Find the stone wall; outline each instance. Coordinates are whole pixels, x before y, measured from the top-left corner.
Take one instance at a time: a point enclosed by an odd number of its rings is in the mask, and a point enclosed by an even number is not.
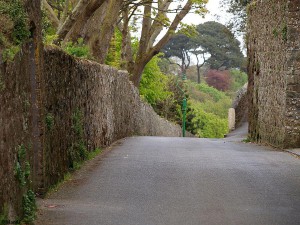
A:
[[[127,136],[138,135],[181,136],[181,129],[178,125],[172,124],[157,115],[151,107],[140,100],[138,90],[129,82],[127,72],[123,71],[119,71],[110,67],[86,60],[75,59],[56,48],[50,47],[45,51],[44,56],[45,61],[44,72],[46,83],[46,107],[45,111],[46,117],[51,118],[51,127],[46,129],[46,142],[45,163],[46,169],[45,184],[45,188],[61,179],[63,175],[68,169],[72,161],[70,158],[70,150],[79,137],[72,127],[74,126],[74,114],[81,114],[81,120],[83,131],[83,139],[89,151],[93,150],[98,147],[106,146],[119,139]]]
[[[40,163],[42,160],[42,135],[43,123],[41,119],[42,115],[42,89],[43,84],[42,63],[43,60],[41,56],[42,48],[40,18],[40,0],[23,0],[24,6],[28,19],[29,28],[31,35],[30,40],[23,44],[20,53],[16,55],[13,63],[3,62],[2,57],[1,58],[3,49],[0,48],[0,141],[0,219],[3,219],[4,214],[13,220],[22,215],[22,196],[30,189],[34,189],[38,190],[38,186],[41,184],[39,179],[42,169]],[[30,163],[30,174],[27,180],[35,180],[33,184],[27,181],[26,185],[21,185],[21,182],[16,179],[16,169],[19,163],[24,171],[26,161]],[[26,154],[24,158],[18,159],[17,155],[22,145],[26,150]]]
[[[232,106],[235,110],[235,128],[236,128],[240,127],[243,123],[248,121],[248,106],[249,102],[248,100],[247,89],[248,83],[247,83],[239,90],[238,90]]]
[[[31,187],[37,193],[43,194],[52,185],[57,183],[74,164],[77,160],[83,158],[84,150],[91,151],[98,147],[105,147],[117,140],[127,136],[138,135],[181,136],[181,130],[180,126],[173,124],[158,116],[149,105],[141,101],[138,91],[129,81],[127,72],[118,70],[86,60],[77,59],[54,47],[47,47],[40,56],[44,63],[40,66],[42,75],[37,76],[38,72],[34,54],[37,50],[31,47],[32,43],[30,41],[16,57],[14,62],[1,65],[0,84],[0,125],[0,217],[4,212],[9,214],[9,219],[14,219],[22,214],[22,196],[26,190],[17,181],[15,171],[18,159],[18,150],[22,144],[27,148],[26,160],[31,164]],[[42,83],[45,89],[38,91]]]
[[[300,37],[300,6],[298,0],[269,0],[267,1],[253,1],[249,8],[249,15],[247,40],[248,44],[248,56],[249,62],[248,66],[249,78],[248,92],[250,104],[249,111],[249,133],[251,138],[256,141],[283,148],[300,147]]]

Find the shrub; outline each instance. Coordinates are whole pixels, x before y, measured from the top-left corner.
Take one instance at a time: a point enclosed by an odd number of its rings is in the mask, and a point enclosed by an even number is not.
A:
[[[221,91],[225,91],[229,89],[230,87],[230,80],[229,71],[223,71],[213,70],[209,70],[206,75],[206,81],[208,85],[213,87]]]
[[[76,41],[78,42],[67,42],[63,48],[68,54],[81,58],[91,58],[91,57],[88,46],[84,44],[84,42],[83,38],[80,38]]]

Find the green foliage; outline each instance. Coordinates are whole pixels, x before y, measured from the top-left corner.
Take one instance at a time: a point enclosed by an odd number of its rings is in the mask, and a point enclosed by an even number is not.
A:
[[[251,140],[248,136],[247,138],[242,140],[242,142],[247,143],[251,143]]]
[[[163,46],[162,52],[164,53],[164,57],[168,58],[173,57],[178,57],[182,62],[182,64],[187,64],[190,62],[185,62],[189,59],[187,57],[191,48],[190,42],[190,38],[184,34],[180,33],[174,35],[164,47]],[[181,65],[182,67],[186,65]]]
[[[216,102],[222,99],[226,98],[226,94],[225,93],[214,88],[209,86],[205,83],[198,84],[190,82],[189,85],[191,87],[195,87],[201,92],[205,94],[209,95],[209,98]]]
[[[75,133],[76,136],[82,137],[83,135],[83,113],[78,109],[76,109],[74,113],[72,115],[72,128]]]
[[[187,115],[188,122],[187,123],[187,128],[193,133],[199,137],[208,138],[223,138],[226,133],[228,133],[228,123],[227,119],[223,119],[216,115],[212,113],[206,112],[203,109],[201,104],[196,102],[197,101],[190,100],[189,103],[189,109]]]
[[[30,33],[28,25],[28,17],[26,12],[25,12],[23,4],[21,0],[6,1],[2,0],[0,2],[0,14],[5,15],[7,15],[13,23],[13,29],[9,39],[10,39],[14,42],[12,44],[16,45],[20,44],[30,36]]]
[[[159,56],[154,56],[151,61],[147,64],[144,70],[140,84],[140,93],[141,95],[149,104],[154,105],[159,101],[163,101],[168,98],[171,97],[172,93],[171,92],[167,90],[168,78],[168,77],[161,72],[158,63],[160,60]]]
[[[80,164],[83,160],[87,159],[88,153],[84,139],[83,120],[83,116],[82,112],[78,109],[73,113],[72,118],[72,130],[74,134],[75,138],[75,140],[72,144],[70,148],[68,149],[69,161],[69,167],[72,169],[78,169]]]
[[[227,12],[233,15],[228,25],[230,28],[231,29],[237,33],[243,33],[246,31],[247,11],[248,13],[250,9],[249,5],[251,4],[254,7],[255,7],[255,2],[257,1],[252,1],[252,4],[251,1],[252,0],[223,0],[222,3],[223,5],[227,5],[228,7]]]
[[[68,173],[64,174],[63,180],[62,180],[55,184],[49,187],[49,188],[45,196],[46,199],[48,195],[54,192],[58,191],[58,190],[64,182],[65,182],[71,179],[71,174],[70,172],[66,172]]]
[[[47,129],[50,130],[53,128],[54,124],[54,116],[50,113],[48,113],[45,118],[45,121]]]
[[[5,85],[2,79],[1,74],[0,77],[0,92],[4,90],[5,89]]]
[[[231,78],[231,87],[230,89],[235,92],[241,88],[246,82],[247,84],[248,78],[247,74],[237,69],[231,69],[229,74]]]
[[[20,0],[6,1],[8,0],[0,0],[0,21],[1,25],[0,30],[0,46],[4,49],[2,53],[3,61],[12,60],[17,52],[19,51],[19,47],[24,41],[30,37],[30,32],[29,30],[27,14],[24,9],[23,2]]]
[[[96,148],[95,150],[88,153],[87,159],[89,160],[93,159],[98,155],[101,153],[102,153],[102,149],[100,148]]]
[[[30,174],[30,165],[28,161],[25,161],[26,153],[26,149],[24,145],[20,145],[19,147],[18,145],[17,160],[14,170],[15,176],[21,186],[22,187],[23,187],[27,184],[28,178]]]
[[[55,40],[57,39],[58,35],[54,34],[53,35],[49,34],[44,36],[43,37],[43,43],[46,45],[52,45]]]
[[[8,220],[8,207],[6,203],[5,203],[2,209],[1,208],[2,213],[0,215],[0,225],[6,225]]]
[[[19,146],[18,145],[17,160],[15,167],[15,176],[19,183],[22,189],[25,189],[26,191],[23,197],[22,203],[23,215],[22,221],[26,223],[26,224],[31,223],[33,222],[36,216],[36,209],[37,209],[36,205],[35,196],[34,192],[30,189],[31,180],[30,179],[30,164],[26,159],[26,148],[23,144]]]
[[[278,32],[276,28],[274,28],[273,31],[274,38],[275,36],[277,39],[278,35]]]
[[[42,9],[42,32],[43,40],[45,44],[52,44],[55,39],[54,37],[57,37],[56,33],[56,29],[52,26],[51,22],[48,18],[46,13],[44,9]],[[53,39],[51,41],[50,43],[50,39]],[[52,38],[49,39],[49,37],[50,37]]]
[[[287,40],[287,26],[288,25],[284,24],[281,31],[282,33],[282,40],[286,42]]]
[[[90,54],[88,46],[84,44],[84,42],[83,38],[79,38],[76,43],[72,42],[67,42],[63,47],[63,48],[68,54],[81,58],[86,58],[84,59],[91,58],[91,54]]]
[[[3,50],[2,55],[4,63],[6,61],[12,61],[17,53],[19,52],[20,48],[19,46],[13,46],[9,47]]]
[[[229,68],[241,68],[243,61],[244,56],[243,55],[240,48],[240,42],[236,39],[234,35],[227,27],[220,23],[212,21],[197,25],[197,30],[199,34],[195,39],[194,37],[193,41],[194,49],[201,48],[205,52],[211,54],[210,58],[205,63],[209,64],[211,69],[218,69],[222,67]]]
[[[32,223],[36,217],[36,208],[37,210],[36,204],[35,195],[33,191],[32,190],[28,190],[23,196],[23,221],[28,224],[28,223]]]
[[[120,68],[121,58],[121,48],[122,38],[122,34],[119,29],[115,29],[114,35],[111,41],[110,46],[108,53],[106,57],[105,63],[108,65],[115,67]]]
[[[228,107],[229,109],[231,105],[231,100],[225,93],[207,85],[206,83],[197,84],[193,82],[189,82],[188,89],[188,93],[191,99],[193,99],[198,102],[201,107],[205,112],[212,113],[224,119],[227,118],[228,111]]]

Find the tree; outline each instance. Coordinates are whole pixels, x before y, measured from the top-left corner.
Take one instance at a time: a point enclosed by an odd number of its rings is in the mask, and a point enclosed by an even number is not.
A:
[[[231,31],[225,26],[217,22],[210,21],[202,24],[199,24],[196,28],[199,34],[198,36],[194,38],[193,42],[204,52],[210,54],[210,58],[206,59],[206,63],[209,64],[211,69],[218,69],[222,68],[226,69],[231,68],[240,68],[243,62],[244,57],[241,51],[240,46],[240,42],[236,39]]]
[[[207,52],[204,51],[200,49],[200,50],[196,48],[194,49],[192,49],[191,52],[194,56],[195,54],[196,60],[197,76],[197,83],[200,84],[201,82],[200,70],[204,65],[207,61],[206,56]],[[202,58],[202,62],[200,62],[200,57]]]
[[[56,43],[65,43],[70,40],[74,41],[81,37],[88,45],[94,58],[100,63],[104,63],[110,44],[111,39],[117,24],[123,36],[121,56],[121,67],[128,70],[131,75],[131,79],[136,86],[140,86],[139,85],[143,70],[146,65],[160,50],[168,41],[174,33],[187,13],[194,12],[201,14],[205,12],[204,6],[208,0],[187,0],[183,6],[177,2],[175,5],[170,3],[176,3],[175,0],[113,0],[80,0],[74,1],[58,0],[54,2],[61,2],[62,4],[55,4],[50,0],[43,0],[45,9],[49,18],[54,26],[59,25],[57,29],[57,38]],[[142,16],[141,23],[142,25],[140,38],[137,51],[134,56],[131,49],[129,22],[135,17]],[[164,28],[167,30],[161,39],[157,41],[157,38]],[[174,13],[175,17],[172,21],[168,17],[169,13]],[[143,14],[139,10],[143,7]],[[73,5],[70,11],[70,5]]]
[[[169,42],[163,47],[162,52],[164,53],[164,57],[168,59],[171,64],[176,64],[181,68],[181,72],[182,74],[186,74],[186,70],[187,70],[189,66],[191,61],[190,56],[190,48],[189,44],[188,44],[190,40],[186,35],[182,34],[178,33],[180,34],[177,34],[169,40]],[[180,64],[172,61],[170,61],[171,56],[172,57],[176,57],[180,59]]]
[[[128,67],[128,70],[131,75],[131,79],[135,86],[139,86],[143,70],[146,64],[158,53],[174,34],[183,18],[192,10],[195,9],[199,13],[204,13],[205,11],[204,6],[207,0],[187,0],[183,7],[179,6],[172,10],[171,5],[172,1],[168,0],[158,0],[157,5],[152,1],[148,1],[148,3],[143,5],[143,12],[142,27],[141,36],[139,40],[139,44],[136,56],[133,63],[132,62],[132,67]],[[160,40],[157,40],[158,35],[163,31],[163,27],[164,28],[168,29]],[[167,17],[167,13],[171,13],[171,12],[175,13],[175,17],[172,21]]]
[[[246,6],[252,1],[250,0],[226,0],[222,2],[222,7],[224,4],[228,5],[228,9],[227,12],[231,13],[233,16],[229,23],[229,28],[235,32],[236,33],[244,33],[246,29],[246,23],[247,17]]]
[[[115,27],[119,17],[119,12],[125,2],[122,0],[94,0],[62,1],[55,1],[61,4],[54,5],[52,1],[43,0],[43,6],[46,11],[48,16],[55,28],[57,28],[57,36],[56,43],[65,43],[70,40],[74,41],[81,37],[83,38],[85,43],[87,43],[95,59],[100,63],[104,63]],[[74,5],[71,11],[69,11],[70,5]],[[73,2],[73,4],[69,3]]]
[[[225,91],[229,89],[230,87],[231,82],[230,81],[229,71],[225,71],[209,70],[207,74],[206,75],[206,81],[208,85],[213,87],[221,91]]]

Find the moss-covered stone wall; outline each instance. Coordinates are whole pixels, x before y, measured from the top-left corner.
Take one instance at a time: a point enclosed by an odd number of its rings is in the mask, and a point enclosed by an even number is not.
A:
[[[27,152],[26,160],[31,164],[31,187],[36,193],[43,194],[50,187],[63,179],[65,173],[75,167],[77,162],[83,159],[88,152],[100,147],[105,147],[117,140],[128,136],[137,135],[162,136],[181,136],[181,127],[171,123],[157,115],[151,106],[141,101],[137,88],[129,81],[127,72],[118,70],[111,67],[94,62],[75,58],[67,54],[57,47],[48,47],[41,52],[42,65],[38,66],[35,55],[37,47],[33,48],[33,42],[29,42],[15,58],[13,62],[7,63],[2,67],[1,80],[2,86],[0,98],[0,126],[0,215],[4,213],[9,214],[9,219],[13,220],[22,214],[22,196],[24,192],[17,180],[16,171],[16,166],[18,159],[18,150],[21,145],[25,145]]]
[[[300,147],[300,43],[300,8],[299,1],[295,0],[270,0],[266,1],[253,1],[250,5],[248,11],[249,16],[247,40],[249,83],[248,88],[249,104],[249,132],[251,139],[260,142],[283,148]]]
[[[177,125],[173,124],[158,116],[154,111],[151,106],[141,101],[138,91],[129,80],[127,72],[123,71],[119,71],[111,67],[86,60],[77,59],[69,55],[54,47],[48,47],[44,53],[44,71],[46,87],[46,93],[45,114],[48,119],[46,123],[45,180],[45,186],[46,188],[63,178],[63,174],[72,166],[72,149],[81,137],[89,152],[98,147],[108,146],[113,142],[121,138],[134,135],[165,136],[181,136],[181,128]],[[80,138],[73,127],[76,126],[76,114],[79,124],[79,128],[83,130]]]

